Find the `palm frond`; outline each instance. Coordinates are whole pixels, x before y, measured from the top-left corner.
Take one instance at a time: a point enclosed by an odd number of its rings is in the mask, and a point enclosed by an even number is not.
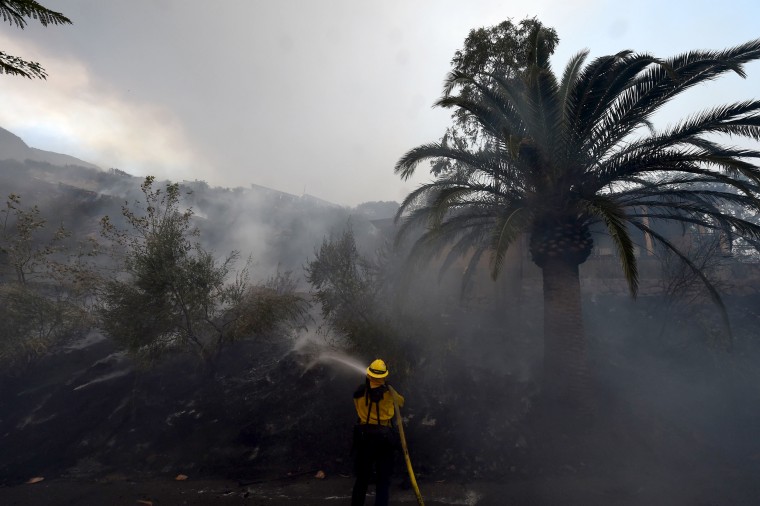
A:
[[[460,289],[460,297],[464,298],[466,291],[470,286],[475,275],[482,256],[486,250],[486,248],[481,246],[481,247],[475,249],[468,262],[463,272],[462,281]]]
[[[735,176],[742,176],[760,184],[760,168],[742,159],[760,158],[760,151],[735,148],[725,148],[706,151],[699,149],[667,150],[660,149],[654,150],[645,145],[634,143],[609,158],[591,168],[583,184],[597,191],[618,180],[645,175],[671,175],[688,174],[712,177],[746,192],[746,186]],[[711,165],[723,170],[727,174],[704,167]]]
[[[493,237],[491,241],[490,248],[492,252],[490,264],[491,274],[492,279],[496,280],[502,267],[505,256],[509,248],[513,243],[526,229],[526,221],[522,215],[526,210],[522,207],[516,207],[500,215],[496,220],[495,226],[493,228]]]
[[[475,153],[446,146],[440,143],[431,143],[419,146],[409,151],[400,158],[396,165],[394,172],[405,180],[412,176],[418,164],[426,160],[437,158],[446,158],[454,160],[460,163],[474,168],[478,168],[485,165],[488,166],[499,160],[494,159],[490,160],[484,159],[483,153]]]
[[[743,75],[743,64],[760,58],[760,39],[757,39],[721,52],[709,51],[692,51],[664,60],[661,64],[652,66],[640,74],[621,97],[616,122],[625,131],[629,131],[644,119],[649,117],[667,102],[696,85],[712,80],[729,71],[733,71]]]
[[[472,254],[474,250],[480,247],[484,242],[484,236],[486,227],[474,227],[462,235],[451,247],[440,267],[438,277],[439,283],[443,277],[458,260],[467,257],[468,254]]]
[[[571,104],[569,100],[571,90],[575,87],[584,63],[589,54],[589,50],[583,50],[572,57],[566,66],[560,82],[560,86],[558,92],[558,99],[562,105],[563,117],[566,122],[571,112]]]
[[[38,20],[43,26],[63,24],[71,24],[71,20],[59,12],[54,11],[43,6],[34,0],[2,0],[0,3],[0,15],[3,21],[22,29],[27,25],[27,18]]]
[[[39,63],[27,61],[0,51],[0,74],[15,75],[31,79],[35,78],[46,79],[47,75],[44,69]]]
[[[625,223],[629,221],[624,210],[619,204],[604,196],[595,196],[586,201],[583,210],[590,215],[601,219],[604,223],[616,249],[624,275],[629,287],[632,296],[636,297],[638,290],[638,269],[634,245]]]

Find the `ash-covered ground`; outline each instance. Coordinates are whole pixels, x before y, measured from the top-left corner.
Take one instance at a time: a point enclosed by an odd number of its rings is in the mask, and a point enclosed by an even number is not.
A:
[[[684,322],[671,320],[662,335],[662,320],[650,318],[651,306],[614,304],[607,300],[590,304],[592,358],[596,373],[599,410],[595,423],[582,433],[548,438],[537,429],[531,414],[539,388],[530,366],[515,369],[517,351],[530,356],[527,343],[502,342],[484,326],[477,346],[467,345],[440,362],[422,361],[411,375],[395,377],[393,384],[408,400],[403,412],[411,457],[426,504],[747,505],[760,503],[760,453],[758,389],[752,299],[736,306],[734,334],[731,351],[701,344],[671,328],[697,332]],[[314,362],[314,355],[294,350],[292,341],[240,342],[223,353],[213,378],[192,357],[178,356],[149,368],[140,368],[96,333],[45,358],[23,375],[3,379],[0,394],[0,503],[5,504],[164,504],[337,504],[346,501],[351,489],[351,434],[355,416],[350,396],[363,377],[337,362]],[[404,478],[405,467],[399,456],[393,494],[395,502],[414,503],[414,496]],[[45,479],[35,484],[25,483],[36,476]],[[326,479],[314,478],[322,470]]]

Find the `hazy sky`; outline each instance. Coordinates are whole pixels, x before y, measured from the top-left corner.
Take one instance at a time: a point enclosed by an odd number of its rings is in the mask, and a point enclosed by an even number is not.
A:
[[[70,154],[105,168],[116,167],[135,175],[151,174],[175,180],[202,179],[215,186],[245,186],[255,183],[298,195],[304,192],[345,206],[373,200],[399,200],[429,176],[423,166],[414,181],[402,182],[393,172],[394,163],[405,151],[421,143],[438,140],[449,123],[449,111],[430,108],[439,95],[451,59],[470,29],[533,16],[558,30],[561,42],[552,62],[559,73],[571,55],[587,47],[593,57],[629,49],[665,57],[693,49],[720,49],[760,37],[760,8],[757,1],[646,0],[634,2],[591,0],[458,0],[227,0],[219,3],[190,0],[40,0],[45,6],[65,13],[74,25],[43,28],[33,22],[23,31],[7,25],[0,29],[0,50],[42,63],[50,75],[46,82],[0,75],[0,125],[22,137],[32,147]],[[712,104],[760,97],[760,63],[751,64],[746,81],[732,75],[691,93],[663,115],[662,124]]]

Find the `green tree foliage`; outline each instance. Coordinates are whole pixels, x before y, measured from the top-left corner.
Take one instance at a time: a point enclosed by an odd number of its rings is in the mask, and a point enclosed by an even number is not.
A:
[[[69,235],[61,224],[50,236],[46,228],[47,223],[38,207],[25,208],[21,202],[21,195],[9,194],[4,210],[0,210],[2,225],[0,232],[0,266],[9,271],[7,276],[0,277],[0,362],[5,373],[19,373],[55,346],[87,329],[90,321],[85,307],[81,304],[72,281],[73,266],[61,258],[66,252],[62,241]]]
[[[86,330],[89,326],[90,317],[83,307],[66,298],[54,297],[39,289],[16,283],[0,284],[0,363],[3,374],[17,374],[22,372],[39,358],[58,345]]]
[[[552,55],[560,40],[554,28],[545,27],[535,18],[526,18],[516,24],[510,19],[491,27],[483,27],[471,30],[464,42],[464,47],[456,52],[451,62],[453,71],[485,79],[484,83],[490,81],[489,75],[515,77],[525,72],[531,65],[533,57],[532,34],[537,30],[543,30],[544,34],[542,51]]]
[[[28,18],[39,21],[43,26],[65,24],[71,24],[71,20],[62,14],[46,8],[34,0],[0,0],[0,17],[11,25],[21,29],[26,27]],[[0,73],[22,76],[30,79],[35,78],[46,79],[47,75],[39,63],[27,61],[19,57],[0,51]]]
[[[460,96],[470,98],[476,95],[478,86],[492,86],[496,84],[494,76],[514,78],[524,74],[530,66],[534,53],[532,34],[539,30],[544,34],[540,41],[542,52],[551,56],[560,40],[554,28],[545,27],[535,18],[526,18],[517,23],[507,20],[495,26],[478,28],[470,31],[461,50],[456,51],[451,61],[452,69],[449,79],[455,79],[458,75],[470,76],[478,85],[462,82],[458,83]],[[465,149],[483,142],[488,142],[488,138],[480,135],[481,131],[477,122],[465,109],[456,108],[452,112],[453,126],[448,128],[441,142],[457,149]],[[432,172],[436,175],[457,170],[458,165],[456,161],[445,158],[437,158],[432,165]]]
[[[398,370],[403,370],[411,357],[401,349],[402,339],[407,333],[399,315],[392,319],[385,279],[386,270],[380,263],[367,260],[358,251],[352,227],[348,226],[341,233],[325,239],[315,254],[315,258],[305,266],[307,280],[313,288],[313,296],[320,305],[323,319],[330,334],[345,339],[351,351],[368,356],[381,356],[395,365]]]
[[[7,263],[15,273],[16,281],[24,286],[28,282],[30,277],[39,276],[41,269],[44,274],[49,276],[52,266],[50,260],[51,256],[62,249],[61,243],[69,234],[61,224],[50,239],[43,237],[47,221],[42,216],[41,211],[36,205],[29,209],[24,209],[21,203],[21,196],[16,194],[10,194],[7,199],[5,209],[0,210],[2,225],[0,232],[0,254],[4,254]]]
[[[347,336],[353,342],[361,339],[362,329],[370,324],[374,317],[378,284],[375,278],[376,270],[358,253],[352,228],[348,227],[337,237],[325,238],[319,250],[315,252],[315,259],[306,265],[306,278],[315,290],[315,298],[320,304],[324,319],[340,334]]]
[[[308,319],[308,312],[310,305],[305,297],[297,289],[296,283],[290,272],[278,272],[264,282],[248,287],[236,308],[232,333],[239,336],[258,335],[264,335],[286,331],[295,328],[302,329]]]
[[[304,315],[307,302],[295,293],[286,276],[279,276],[261,286],[249,286],[248,269],[244,268],[232,281],[228,281],[238,254],[234,251],[221,261],[217,261],[212,252],[204,250],[196,240],[198,232],[192,225],[192,209],[182,209],[181,200],[182,194],[179,184],[167,184],[163,189],[154,187],[154,177],[147,177],[141,186],[144,202],[135,204],[137,210],[124,205],[122,213],[129,228],[120,231],[107,216],[102,220],[103,234],[124,251],[124,276],[109,280],[105,285],[99,311],[101,326],[105,333],[138,357],[153,360],[172,350],[193,350],[211,370],[224,345],[235,340],[273,332]]]
[[[397,162],[396,171],[402,178],[410,177],[420,162],[443,159],[456,163],[457,171],[441,172],[435,180],[418,188],[405,199],[397,216],[402,222],[399,240],[412,230],[424,230],[412,249],[413,258],[426,258],[445,250],[444,268],[462,256],[471,258],[466,272],[471,275],[484,253],[489,255],[492,275],[498,276],[507,251],[522,234],[528,234],[531,258],[543,271],[544,313],[544,393],[574,406],[592,408],[584,329],[581,314],[579,269],[594,247],[589,227],[600,225],[612,238],[633,295],[638,291],[638,277],[632,229],[649,235],[663,248],[685,261],[706,284],[717,302],[719,294],[677,244],[659,231],[657,224],[675,223],[758,240],[760,226],[722,211],[726,203],[759,210],[760,172],[757,165],[760,150],[720,144],[718,135],[760,140],[760,100],[749,100],[703,111],[663,130],[656,130],[651,122],[652,115],[672,99],[696,85],[710,81],[730,71],[744,76],[743,64],[760,58],[760,39],[721,51],[693,51],[664,60],[630,51],[599,57],[587,64],[588,51],[582,51],[571,59],[560,77],[549,66],[552,34],[539,27],[530,33],[529,66],[522,72],[451,72],[437,106],[458,110],[478,128],[482,143],[456,147],[442,142],[423,145],[409,151]],[[716,184],[720,189],[706,190],[704,184]],[[457,94],[463,86],[472,92]]]

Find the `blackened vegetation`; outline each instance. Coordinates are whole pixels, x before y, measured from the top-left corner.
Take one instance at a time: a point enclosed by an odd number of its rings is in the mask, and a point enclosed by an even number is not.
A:
[[[219,366],[225,371],[212,383],[190,356],[178,356],[150,370],[137,369],[125,355],[116,353],[109,341],[101,341],[84,348],[49,357],[26,377],[3,383],[4,406],[1,472],[5,483],[21,482],[31,475],[82,477],[102,477],[113,473],[149,477],[181,472],[190,475],[252,477],[289,472],[304,466],[312,465],[343,440],[333,431],[324,432],[327,426],[311,419],[324,408],[331,412],[341,412],[337,402],[333,405],[315,390],[330,377],[322,372],[320,379],[302,377],[302,365],[287,355],[280,343],[240,343],[221,357]],[[317,428],[323,431],[318,438],[312,431]]]
[[[406,434],[420,480],[495,481],[511,483],[538,504],[550,504],[546,483],[584,483],[594,488],[576,491],[578,498],[628,504],[694,504],[697,499],[744,504],[759,492],[754,477],[760,469],[760,446],[755,422],[760,413],[755,362],[758,355],[758,295],[731,298],[735,319],[734,353],[729,354],[709,346],[709,331],[692,318],[694,310],[670,314],[680,329],[658,338],[661,319],[650,318],[659,300],[647,297],[632,306],[623,297],[589,301],[592,364],[597,372],[596,391],[601,409],[597,423],[581,436],[552,440],[537,431],[531,415],[538,388],[535,372],[524,364],[539,354],[534,343],[522,339],[517,321],[510,342],[499,341],[500,327],[483,324],[467,332],[461,316],[443,320],[438,338],[459,338],[439,367],[422,360],[411,375],[393,382],[406,395]],[[0,451],[0,474],[4,484],[18,483],[34,476],[82,478],[175,476],[178,472],[195,476],[233,477],[243,482],[325,470],[329,474],[350,472],[350,434],[355,415],[349,397],[361,378],[346,370],[319,365],[306,370],[306,358],[290,351],[289,343],[268,340],[235,343],[220,357],[218,381],[211,382],[190,356],[176,356],[148,370],[138,368],[108,341],[93,339],[49,355],[22,377],[3,379]]]

